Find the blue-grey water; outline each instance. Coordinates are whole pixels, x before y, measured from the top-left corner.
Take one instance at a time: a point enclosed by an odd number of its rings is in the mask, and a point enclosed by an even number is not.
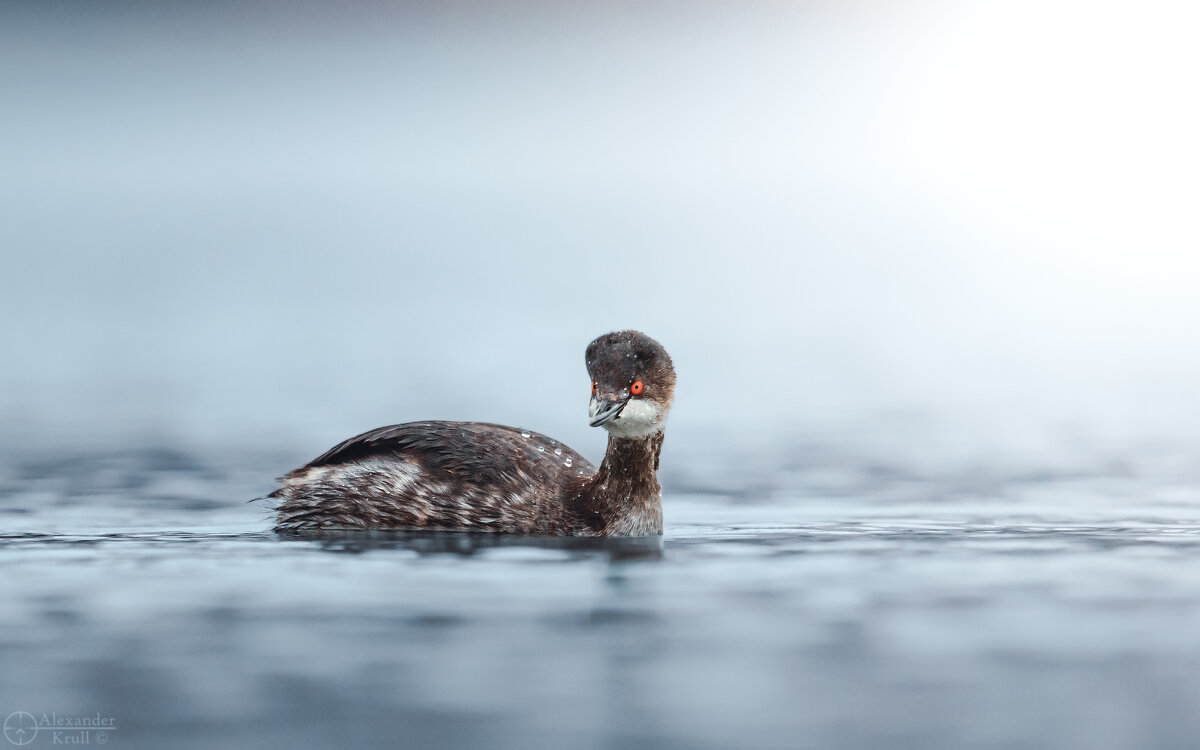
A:
[[[1200,735],[1200,464],[1193,449],[1153,445],[1117,452],[1095,448],[1058,452],[1054,461],[921,454],[920,447],[888,456],[800,442],[756,463],[677,449],[664,473],[666,529],[662,539],[554,540],[444,534],[346,535],[307,540],[276,537],[264,507],[246,502],[303,455],[191,449],[96,449],[68,454],[13,450],[0,466],[0,710],[52,721],[64,716],[112,720],[104,739],[110,747],[295,747],[300,746],[696,748],[1195,748]],[[52,745],[53,732],[40,727],[32,747]]]

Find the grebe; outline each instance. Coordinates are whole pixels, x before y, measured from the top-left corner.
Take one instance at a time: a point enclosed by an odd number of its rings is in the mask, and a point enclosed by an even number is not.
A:
[[[494,424],[438,421],[409,423],[379,428],[350,439],[278,480],[284,485],[269,496],[278,499],[276,532],[294,532],[327,529],[387,529],[492,532],[529,535],[644,536],[662,533],[661,489],[656,476],[666,420],[674,393],[675,375],[671,359],[660,344],[639,331],[626,330],[602,335],[588,345],[584,360],[591,379],[590,426],[603,426],[608,432],[607,454],[598,469],[566,445],[538,433]]]

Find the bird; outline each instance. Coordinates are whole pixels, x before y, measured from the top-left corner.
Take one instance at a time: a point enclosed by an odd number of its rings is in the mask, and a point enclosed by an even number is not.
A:
[[[529,430],[482,422],[420,421],[381,427],[350,438],[278,480],[282,485],[267,497],[275,501],[275,532],[286,534],[342,530],[450,531],[549,536],[646,536],[662,534],[661,488],[657,476],[666,423],[677,381],[672,360],[661,344],[638,330],[620,330],[596,337],[585,349],[585,364],[591,380],[588,424],[608,432],[607,452],[598,468],[561,442]]]

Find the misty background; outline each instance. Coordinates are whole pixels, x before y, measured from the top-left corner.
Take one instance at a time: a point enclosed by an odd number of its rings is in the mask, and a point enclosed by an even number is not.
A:
[[[674,356],[680,380],[667,446],[764,445],[784,435],[885,435],[912,452],[936,438],[982,452],[1058,441],[1196,440],[1200,258],[1196,11],[1187,3],[522,3],[518,4],[76,3],[5,2],[0,8],[0,345],[0,442],[14,449],[146,443],[278,447],[308,458],[347,436],[386,423],[435,418],[494,421],[548,432],[598,459],[604,437],[585,425],[588,384],[581,354],[594,335],[633,326],[659,339]]]

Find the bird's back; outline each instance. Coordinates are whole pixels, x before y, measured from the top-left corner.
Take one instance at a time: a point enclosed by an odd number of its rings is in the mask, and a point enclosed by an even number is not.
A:
[[[572,534],[573,521],[564,503],[567,494],[579,488],[597,469],[576,452],[549,437],[525,430],[487,423],[434,421],[402,424],[379,428],[350,439],[280,479],[283,486],[269,496],[277,500],[277,531],[348,528],[440,529],[529,534]]]

